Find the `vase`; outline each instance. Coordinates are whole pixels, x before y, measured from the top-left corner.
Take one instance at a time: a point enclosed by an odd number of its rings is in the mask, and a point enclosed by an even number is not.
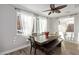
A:
[[[49,32],[45,32],[45,37],[48,38]]]

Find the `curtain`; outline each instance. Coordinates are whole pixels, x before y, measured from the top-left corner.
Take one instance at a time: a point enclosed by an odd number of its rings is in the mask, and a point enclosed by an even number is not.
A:
[[[32,33],[37,33],[37,19],[36,15],[33,19],[33,28]]]
[[[47,18],[43,17],[40,17],[40,15],[37,19],[37,33],[40,33],[48,31],[47,30]]]

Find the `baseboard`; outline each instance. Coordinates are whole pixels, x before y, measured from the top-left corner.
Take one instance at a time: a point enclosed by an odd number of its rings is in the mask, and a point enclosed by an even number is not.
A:
[[[0,55],[3,55],[16,51],[26,47],[30,46],[30,44],[26,44],[28,45],[24,45],[13,49],[5,51],[5,52],[0,53]]]

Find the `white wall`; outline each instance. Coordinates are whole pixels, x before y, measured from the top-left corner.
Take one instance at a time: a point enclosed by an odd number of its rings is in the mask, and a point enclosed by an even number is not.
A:
[[[79,14],[75,15],[75,20],[74,21],[75,25],[74,28],[75,26],[74,31],[74,37],[75,41],[79,41],[78,35],[79,31]]]
[[[26,45],[26,39],[24,39],[20,36],[16,37],[16,21],[17,17],[16,16],[16,12],[14,8],[12,6],[8,5],[1,5],[0,3],[0,54],[12,49],[17,48],[21,46]]]
[[[49,32],[58,32],[58,19],[53,18],[55,19],[52,18],[50,19],[48,19],[47,22],[47,28]]]

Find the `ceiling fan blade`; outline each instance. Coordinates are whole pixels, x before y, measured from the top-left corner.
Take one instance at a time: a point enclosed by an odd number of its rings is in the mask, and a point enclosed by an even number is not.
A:
[[[52,4],[52,8],[55,9],[55,4]]]
[[[55,9],[55,5],[54,4],[50,4],[51,11],[53,9]]]
[[[50,8],[52,8],[52,4],[50,4]]]
[[[52,10],[46,10],[42,12],[50,11]]]
[[[58,13],[62,13],[61,12],[60,10],[54,10],[54,12]]]
[[[63,6],[59,6],[54,9],[61,9],[66,7],[68,5],[61,5]]]
[[[47,14],[50,15],[52,13],[50,12]]]

